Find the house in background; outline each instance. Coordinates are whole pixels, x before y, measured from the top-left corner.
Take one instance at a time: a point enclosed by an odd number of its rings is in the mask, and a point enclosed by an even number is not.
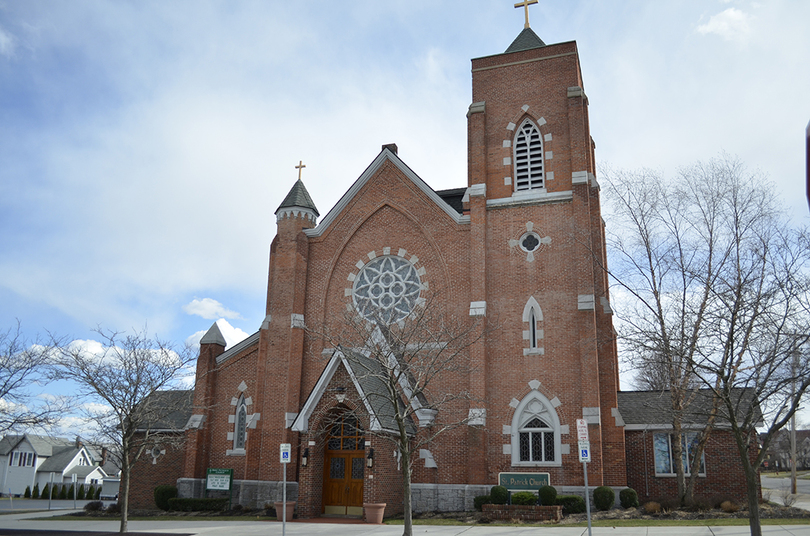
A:
[[[103,463],[105,456],[100,456],[81,442],[79,438],[75,440],[31,434],[6,435],[0,442],[0,485],[2,485],[2,495],[22,496],[27,488],[33,489],[38,484],[40,490],[52,482],[60,484],[71,484],[75,474],[77,486],[81,484],[98,486],[111,477],[114,482],[117,478],[115,466]]]

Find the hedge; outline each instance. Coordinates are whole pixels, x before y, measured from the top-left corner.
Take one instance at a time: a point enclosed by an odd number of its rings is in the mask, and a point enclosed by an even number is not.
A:
[[[177,487],[172,485],[159,485],[154,490],[154,501],[158,508],[165,511],[169,510],[169,500],[177,497],[178,493]]]
[[[224,511],[228,508],[229,499],[205,498],[170,498],[168,501],[169,510],[176,511]]]
[[[556,499],[555,504],[563,506],[563,515],[583,513],[586,511],[586,505],[583,497],[576,495],[558,495]]]

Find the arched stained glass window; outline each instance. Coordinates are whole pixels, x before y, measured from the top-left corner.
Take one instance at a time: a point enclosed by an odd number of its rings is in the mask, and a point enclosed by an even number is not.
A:
[[[544,179],[543,146],[541,134],[536,125],[530,119],[526,119],[517,130],[513,144],[514,152],[514,159],[515,191],[522,191],[544,188]]]
[[[234,449],[244,449],[246,441],[247,411],[244,395],[239,400],[236,407],[234,441]]]
[[[559,418],[552,404],[538,390],[533,390],[518,404],[512,423],[512,465],[559,465],[561,461],[561,443]]]

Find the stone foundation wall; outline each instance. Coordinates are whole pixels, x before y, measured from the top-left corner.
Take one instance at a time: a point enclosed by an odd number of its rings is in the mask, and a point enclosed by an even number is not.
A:
[[[483,511],[489,518],[500,520],[542,521],[550,521],[559,522],[562,518],[562,506],[556,506],[518,505],[502,505],[486,504],[481,507]]]
[[[233,504],[240,504],[245,507],[262,509],[266,503],[282,501],[283,491],[283,482],[248,480],[233,480],[233,494],[232,498]],[[205,496],[204,491],[205,479],[179,478],[177,482],[178,494],[179,498],[201,498]],[[287,481],[287,501],[298,501],[298,483]],[[220,492],[208,491],[208,497],[220,497],[227,498],[227,492]]]
[[[489,494],[491,485],[436,484],[412,484],[412,511],[417,513],[428,512],[441,512],[470,511],[474,509],[474,497]]]

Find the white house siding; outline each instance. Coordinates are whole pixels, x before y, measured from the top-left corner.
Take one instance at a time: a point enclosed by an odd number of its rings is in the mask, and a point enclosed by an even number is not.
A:
[[[16,449],[10,453],[8,457],[4,459],[5,467],[5,474],[3,480],[3,494],[23,495],[26,488],[30,486],[33,489],[35,477],[35,466],[18,466],[19,457],[24,455],[33,456],[34,452],[25,442]],[[9,465],[9,460],[13,461],[13,465]]]

